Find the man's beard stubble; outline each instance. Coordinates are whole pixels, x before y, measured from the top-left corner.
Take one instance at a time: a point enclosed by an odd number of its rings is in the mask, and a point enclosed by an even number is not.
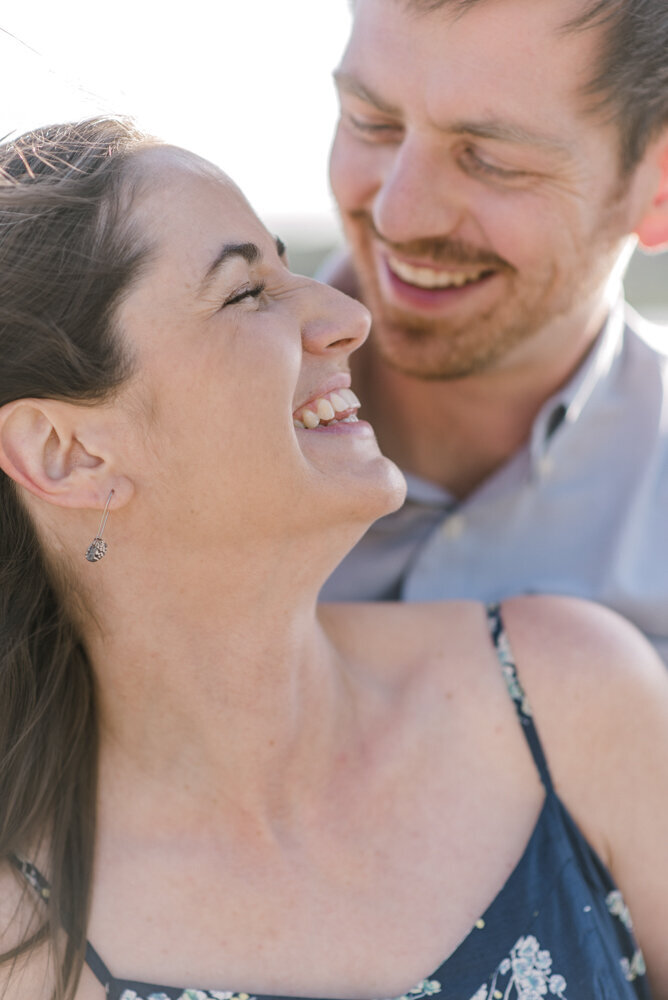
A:
[[[554,264],[545,263],[543,273],[535,272],[530,283],[524,283],[524,296],[517,269],[495,254],[478,250],[458,241],[448,239],[422,240],[396,247],[381,238],[365,212],[350,217],[357,229],[349,237],[363,300],[372,313],[373,320],[370,347],[388,366],[401,373],[421,379],[439,381],[459,379],[493,370],[517,347],[537,335],[552,322],[570,311],[575,300],[592,284],[595,277],[605,279],[619,250],[612,238],[605,254],[598,253],[598,268],[576,270],[571,282],[562,280],[564,287],[554,300],[560,274]],[[459,267],[483,267],[507,280],[507,293],[485,310],[462,321],[423,317],[387,304],[382,297],[370,248],[374,239],[390,251],[409,258],[430,260],[455,270]]]

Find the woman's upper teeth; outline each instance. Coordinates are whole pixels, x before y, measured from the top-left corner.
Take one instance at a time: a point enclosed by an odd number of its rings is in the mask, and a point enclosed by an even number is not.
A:
[[[390,256],[387,261],[391,271],[404,282],[426,289],[441,289],[451,287],[460,287],[465,284],[479,279],[488,268],[478,268],[466,270],[438,270],[425,266],[419,266],[408,264],[394,257]]]
[[[360,406],[360,402],[353,391],[347,388],[342,388],[328,393],[311,401],[293,413],[293,421],[296,426],[303,429],[314,429],[322,423],[340,422],[353,422],[357,420],[355,412]]]

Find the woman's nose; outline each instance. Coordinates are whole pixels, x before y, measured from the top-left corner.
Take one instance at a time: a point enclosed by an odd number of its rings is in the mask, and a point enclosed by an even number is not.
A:
[[[302,324],[302,339],[305,349],[312,353],[322,354],[336,352],[350,354],[364,343],[369,333],[371,322],[371,316],[367,308],[356,300],[333,288],[309,278],[310,284],[309,293],[310,305]]]

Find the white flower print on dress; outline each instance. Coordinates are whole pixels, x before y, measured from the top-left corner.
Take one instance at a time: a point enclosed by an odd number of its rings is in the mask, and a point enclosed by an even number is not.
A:
[[[179,996],[178,1000],[256,1000],[256,998],[251,996],[247,993],[236,993],[232,991],[205,991],[193,989],[187,989]],[[154,1000],[150,996],[147,1000]]]
[[[235,993],[232,991],[210,991],[194,989],[185,989],[179,996],[177,1000],[257,1000],[246,993]],[[163,992],[152,992],[145,997],[141,996],[131,989],[126,989],[121,995],[120,1000],[169,1000],[168,995]]]
[[[617,917],[628,931],[632,933],[633,925],[631,915],[620,890],[613,890],[606,896],[606,903],[608,910],[613,916]],[[646,967],[643,955],[640,949],[636,949],[630,959],[626,957],[621,957],[620,962],[623,975],[629,983],[646,974]]]
[[[606,898],[606,904],[609,911],[612,915],[617,917],[630,932],[633,928],[630,912],[623,898],[622,893],[618,890],[609,892]]]
[[[638,948],[634,953],[630,961],[625,956],[620,960],[622,971],[627,981],[633,983],[637,978],[646,974],[646,967],[644,957],[641,951]]]
[[[441,992],[441,984],[436,980],[430,980],[426,979],[421,981],[406,993],[399,997],[391,998],[391,1000],[423,1000],[423,998],[432,997]]]
[[[567,983],[563,976],[552,973],[552,957],[549,951],[541,948],[537,939],[530,935],[518,939],[511,951],[511,955],[503,960],[495,971],[490,985],[483,984],[469,1000],[537,1000],[541,1000],[549,994],[563,1000],[567,1000],[565,993]]]

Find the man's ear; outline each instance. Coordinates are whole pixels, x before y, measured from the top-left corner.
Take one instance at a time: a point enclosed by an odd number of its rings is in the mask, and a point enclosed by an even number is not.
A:
[[[668,249],[668,129],[659,142],[652,145],[650,155],[654,161],[654,173],[656,181],[651,202],[635,231],[640,243],[645,250],[657,252]]]
[[[85,409],[69,403],[48,399],[21,399],[0,407],[0,468],[18,484],[35,496],[57,506],[84,509],[99,509],[103,506],[112,488],[116,493],[115,507],[132,493],[132,486],[127,478],[114,473],[102,450],[94,445],[96,434],[87,432]],[[92,419],[94,410],[87,407],[88,414]]]

